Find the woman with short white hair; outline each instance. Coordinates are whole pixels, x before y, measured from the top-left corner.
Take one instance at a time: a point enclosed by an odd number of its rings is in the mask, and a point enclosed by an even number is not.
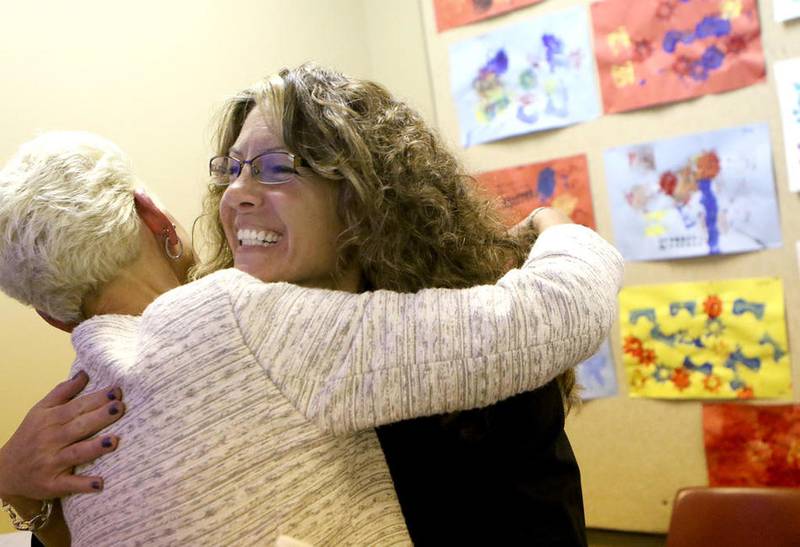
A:
[[[142,246],[151,236],[142,231],[137,204],[146,212],[149,199],[143,192],[133,201],[134,190],[142,184],[135,177],[123,152],[111,142],[89,132],[49,132],[25,143],[4,168],[0,196],[0,275],[3,291],[10,296],[25,303],[34,303],[38,311],[64,324],[76,324],[87,318],[83,307],[92,303],[93,295],[117,277],[140,256]],[[188,237],[167,212],[162,218],[142,218],[173,260],[163,263],[171,269],[175,283],[184,283],[194,261],[191,246],[182,244]],[[141,298],[150,300],[165,290],[159,287],[142,294]]]

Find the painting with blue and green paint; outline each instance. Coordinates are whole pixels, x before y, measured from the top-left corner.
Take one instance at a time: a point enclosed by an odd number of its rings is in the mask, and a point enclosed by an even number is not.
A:
[[[780,222],[773,176],[769,130],[767,124],[757,124],[612,149],[605,152],[605,170],[616,244],[627,260],[657,260],[748,252],[782,246]]]
[[[503,27],[491,33],[453,44],[449,49],[451,90],[458,112],[462,145],[466,147],[526,133],[565,126],[596,118],[600,112],[590,41],[588,12],[585,7],[577,7]]]

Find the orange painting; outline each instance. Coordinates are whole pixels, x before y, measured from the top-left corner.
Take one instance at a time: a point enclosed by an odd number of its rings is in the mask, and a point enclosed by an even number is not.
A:
[[[477,176],[479,183],[491,193],[502,198],[503,205],[508,214],[509,225],[516,224],[537,207],[546,206],[555,208],[565,213],[575,222],[594,229],[595,224],[589,180],[587,159],[585,155],[578,155],[534,164],[514,167],[484,173]]]
[[[800,405],[758,406],[754,405],[706,404],[703,408],[704,441],[710,486],[767,486],[800,487]]]
[[[437,31],[441,32],[445,30],[495,16],[540,2],[542,0],[433,0],[437,26]]]
[[[605,113],[619,112],[741,88],[765,80],[765,68],[756,0],[608,0],[592,4],[595,50]]]

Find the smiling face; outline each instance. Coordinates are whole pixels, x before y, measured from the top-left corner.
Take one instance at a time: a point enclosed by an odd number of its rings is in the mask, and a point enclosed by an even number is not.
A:
[[[336,213],[338,194],[337,183],[320,177],[307,167],[299,167],[299,173],[283,184],[268,185],[255,180],[248,164],[225,191],[220,203],[220,215],[227,241],[232,251],[235,267],[267,282],[284,281],[310,287],[329,288],[356,292],[360,277],[357,268],[351,266],[338,277],[334,276],[337,258],[337,239],[345,226]],[[260,108],[254,108],[247,117],[229,155],[240,160],[248,160],[269,151],[287,151],[280,135],[264,118]]]

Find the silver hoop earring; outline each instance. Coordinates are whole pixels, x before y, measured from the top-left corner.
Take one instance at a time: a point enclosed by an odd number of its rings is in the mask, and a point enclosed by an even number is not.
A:
[[[177,247],[178,247],[177,253],[173,254],[170,248],[169,234],[166,228],[164,231],[165,245],[165,251],[168,257],[174,261],[179,260],[183,255],[184,249],[183,244],[180,238],[176,238],[178,239]],[[173,229],[176,227],[173,225]]]

